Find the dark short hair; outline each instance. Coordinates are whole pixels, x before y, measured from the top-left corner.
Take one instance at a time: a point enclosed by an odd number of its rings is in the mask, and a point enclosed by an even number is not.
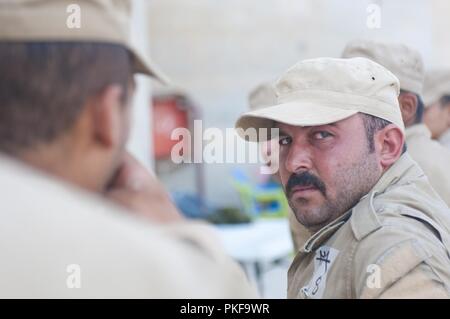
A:
[[[385,127],[390,124],[392,124],[393,123],[389,121],[375,116],[363,113],[360,113],[362,117],[365,129],[368,144],[369,150],[371,153],[375,151],[374,139],[375,133],[379,131]],[[403,146],[402,154],[406,152],[407,149],[406,142]]]
[[[118,84],[122,86],[126,92],[131,72],[130,56],[126,48],[119,45],[87,42],[68,43],[42,42],[36,43],[26,42],[0,42],[0,151],[12,154],[22,150],[31,148],[36,145],[50,142],[69,130],[75,123],[87,100],[93,97],[109,85]],[[126,99],[126,93],[122,97]]]

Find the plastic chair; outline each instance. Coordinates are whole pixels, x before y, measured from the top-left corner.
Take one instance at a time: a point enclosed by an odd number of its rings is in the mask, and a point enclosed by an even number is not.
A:
[[[235,169],[232,173],[232,183],[238,192],[246,213],[253,217],[274,218],[284,217],[288,216],[289,208],[288,203],[283,190],[281,186],[277,183],[272,182],[264,185],[255,185],[245,173],[240,169]]]

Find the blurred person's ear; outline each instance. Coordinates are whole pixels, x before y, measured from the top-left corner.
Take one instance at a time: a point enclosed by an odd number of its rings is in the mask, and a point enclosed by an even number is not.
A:
[[[401,93],[398,98],[401,110],[403,121],[406,127],[407,127],[415,123],[416,119],[416,114],[418,106],[418,100],[416,95],[412,93],[408,92],[404,92],[406,93]]]
[[[124,134],[123,130],[127,128],[124,127],[124,113],[127,111],[123,101],[124,89],[119,85],[109,85],[104,89],[94,98],[88,103],[89,112],[91,116],[92,124],[92,141],[102,147],[109,148],[115,148],[119,145],[123,144]]]
[[[381,167],[382,167],[383,171],[387,169],[396,162],[401,155],[403,151],[403,147],[405,140],[404,136],[401,130],[395,124],[390,124],[375,133],[374,140],[375,149],[378,156]]]
[[[83,114],[80,116],[73,141],[78,144],[70,146],[76,149],[77,157],[76,165],[73,169],[78,171],[78,175],[81,175],[88,181],[83,184],[88,184],[90,189],[103,192],[105,188],[116,173],[125,153],[125,147],[128,136],[130,124],[130,108],[132,89],[127,94],[122,85],[116,84],[112,84],[107,86],[97,94],[88,99],[84,106]]]

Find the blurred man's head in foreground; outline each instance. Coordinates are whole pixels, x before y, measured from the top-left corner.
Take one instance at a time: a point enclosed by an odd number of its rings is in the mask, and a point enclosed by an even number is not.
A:
[[[0,47],[0,67],[2,71],[0,75],[0,99],[1,103],[0,130],[0,150],[31,163],[36,166],[67,178],[86,188],[97,190],[104,188],[118,164],[124,151],[129,129],[130,107],[134,84],[132,78],[130,57],[126,49],[118,45],[90,43],[35,43],[25,42],[9,43],[1,42]]]
[[[76,2],[81,10],[81,28],[71,27],[67,21],[69,15],[66,9],[72,1],[19,1],[0,4],[0,151],[25,161],[39,168],[93,191],[103,191],[116,171],[123,156],[130,126],[130,110],[134,87],[133,74],[138,73],[156,75],[128,43],[130,1],[83,1]]]
[[[279,127],[280,161],[279,176],[291,206],[299,222],[315,232],[341,215],[356,204],[362,196],[368,193],[385,171],[396,162],[403,152],[404,140],[404,127],[398,102],[399,86],[398,79],[390,72],[380,65],[365,58],[343,59],[321,58],[299,62],[288,70],[276,83],[277,104],[243,114],[235,125],[238,129]]]

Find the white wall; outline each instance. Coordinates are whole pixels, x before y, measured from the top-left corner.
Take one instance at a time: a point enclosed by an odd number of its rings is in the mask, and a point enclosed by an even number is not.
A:
[[[146,76],[138,75],[136,78],[136,92],[134,98],[132,120],[132,126],[127,147],[131,153],[137,157],[147,168],[152,169],[153,165],[151,129],[151,110],[150,106],[151,96],[151,80]],[[131,38],[134,45],[143,55],[150,56],[149,31],[148,23],[149,19],[148,1],[142,0],[134,0],[131,25]]]

